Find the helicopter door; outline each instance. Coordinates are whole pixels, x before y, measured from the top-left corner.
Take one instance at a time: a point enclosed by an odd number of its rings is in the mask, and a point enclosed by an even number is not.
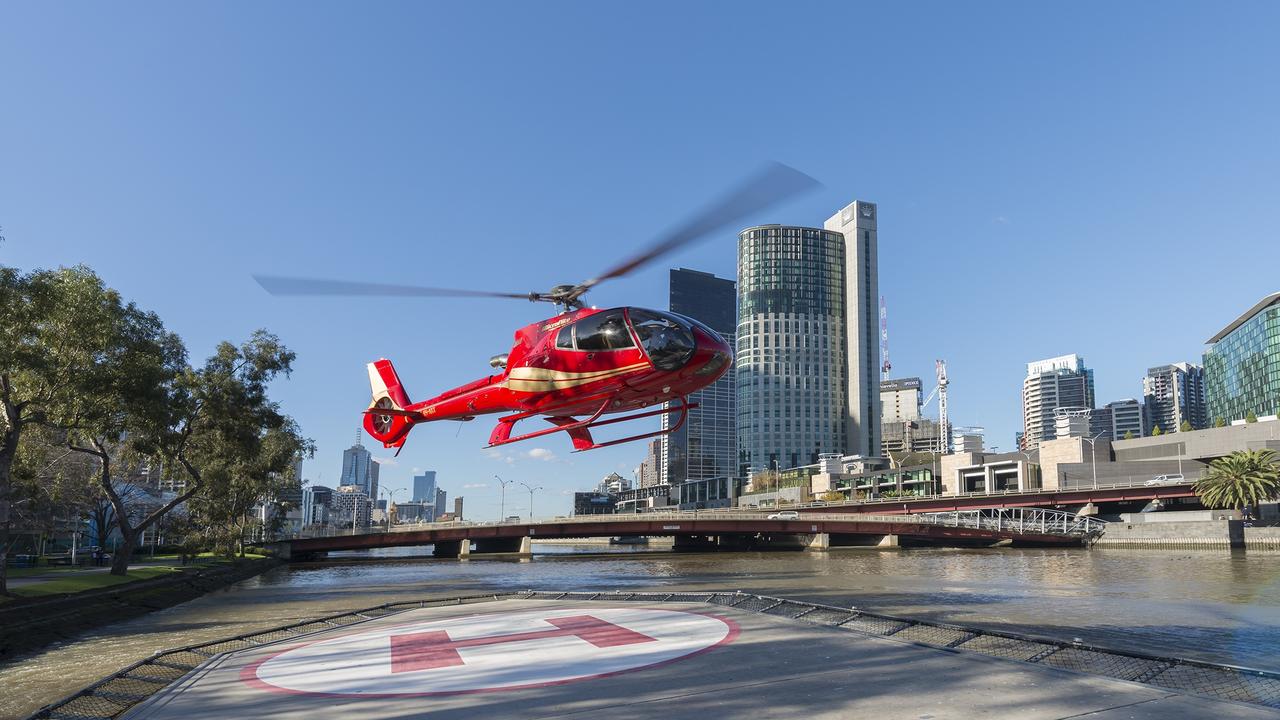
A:
[[[632,336],[621,309],[603,311],[583,318],[562,329],[555,339],[555,351],[557,368],[565,372],[564,385],[558,389],[566,390],[591,385],[614,376],[611,371],[643,363],[643,357]],[[572,333],[572,345],[568,333]]]

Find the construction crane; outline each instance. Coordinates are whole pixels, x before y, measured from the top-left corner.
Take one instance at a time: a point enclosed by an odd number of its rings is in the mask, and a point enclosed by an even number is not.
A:
[[[946,454],[950,446],[950,434],[947,401],[947,387],[949,383],[947,376],[945,362],[939,358],[935,363],[939,397],[938,401],[939,407],[939,454]]]
[[[880,323],[881,345],[882,372],[884,377],[888,377],[892,366],[890,361],[887,325],[887,309],[884,296],[880,297]]]
[[[934,397],[938,397],[939,412],[937,452],[944,455],[950,450],[950,433],[947,402],[947,387],[949,383],[946,371],[945,361],[940,359],[935,361],[935,369],[938,384],[921,405],[922,409],[930,403]]]

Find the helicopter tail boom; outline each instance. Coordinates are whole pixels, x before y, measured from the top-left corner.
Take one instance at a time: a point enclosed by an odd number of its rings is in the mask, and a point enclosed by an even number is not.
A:
[[[401,448],[415,420],[417,413],[405,409],[411,404],[390,360],[381,359],[367,365],[372,395],[370,406],[365,413],[363,425],[367,432],[387,448]]]

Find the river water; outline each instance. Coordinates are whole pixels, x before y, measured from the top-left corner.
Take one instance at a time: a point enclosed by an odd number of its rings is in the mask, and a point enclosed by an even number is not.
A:
[[[635,551],[603,556],[600,546],[536,546],[532,561],[476,559],[467,562],[408,557],[405,550],[339,558],[325,563],[285,566],[178,606],[102,628],[0,666],[0,718],[20,717],[154,651],[382,603],[481,591],[548,590],[740,590],[917,617],[1087,642],[1106,646],[1280,671],[1280,553],[1095,549],[857,549],[826,553],[800,552],[690,554]]]

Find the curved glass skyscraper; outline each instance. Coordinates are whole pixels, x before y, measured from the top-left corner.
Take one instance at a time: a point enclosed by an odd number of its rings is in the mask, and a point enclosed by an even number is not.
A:
[[[876,269],[875,206],[857,201],[828,220],[825,229],[798,226],[766,225],[744,229],[739,237],[737,355],[736,359],[740,472],[783,469],[816,462],[820,453],[875,455],[879,452],[879,384]]]

